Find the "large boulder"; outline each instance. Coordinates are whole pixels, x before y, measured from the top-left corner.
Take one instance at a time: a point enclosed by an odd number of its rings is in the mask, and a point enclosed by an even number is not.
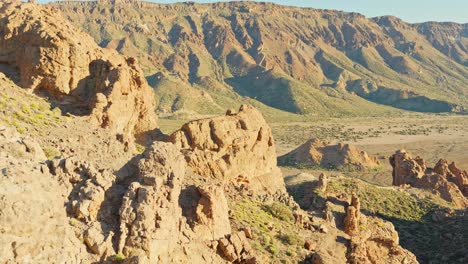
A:
[[[225,116],[203,119],[190,122],[184,125],[170,136],[169,140],[182,149],[189,167],[198,175],[213,178],[225,183],[232,183],[236,185],[243,185],[255,191],[274,193],[278,191],[284,191],[285,187],[281,172],[277,166],[275,145],[271,130],[260,112],[250,105],[242,105],[238,113],[231,110]]]
[[[91,115],[93,120],[102,127],[110,128],[130,139],[134,136],[141,139],[144,133],[156,129],[155,100],[152,89],[148,86],[141,69],[137,66],[133,58],[125,58],[114,51],[100,48],[89,35],[74,27],[62,17],[58,11],[46,6],[16,1],[2,1],[0,5],[0,60],[2,64],[1,69],[11,78],[17,81],[19,86],[33,91],[38,94],[52,98],[62,108],[75,114],[86,115]]]
[[[331,169],[339,169],[362,170],[370,169],[378,167],[380,165],[378,160],[364,151],[359,150],[357,147],[347,144],[343,144],[329,145],[317,139],[311,139],[297,148],[286,154],[278,158],[280,165],[316,167],[321,167]]]

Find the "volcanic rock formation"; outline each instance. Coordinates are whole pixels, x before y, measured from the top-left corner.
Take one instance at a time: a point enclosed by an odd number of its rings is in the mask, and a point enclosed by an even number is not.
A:
[[[0,179],[0,263],[56,263],[69,261],[77,263],[82,262],[92,262],[93,258],[87,258],[85,245],[75,235],[73,228],[69,223],[66,211],[63,206],[67,201],[68,191],[50,173],[46,165],[42,163],[45,159],[43,151],[34,140],[20,136],[14,129],[0,126],[0,166],[1,170]]]
[[[344,220],[344,229],[347,234],[351,236],[350,247],[349,263],[355,264],[362,263],[418,263],[416,257],[410,252],[399,245],[399,237],[392,223],[384,221],[376,217],[368,217],[360,213],[360,205],[359,198],[353,193],[350,205],[346,209],[346,216]]]
[[[311,139],[294,150],[278,158],[278,162],[282,165],[297,166],[308,166],[312,167],[319,166],[324,168],[339,169],[364,170],[377,167],[379,166],[379,161],[374,157],[369,155],[365,152],[358,149],[357,147],[347,144],[328,145],[317,139]]]
[[[123,135],[126,140],[132,140],[134,136],[141,139],[143,134],[156,128],[155,102],[153,93],[147,84],[143,74],[133,58],[124,58],[115,51],[100,48],[89,35],[75,28],[61,17],[60,13],[55,9],[30,3],[22,3],[18,1],[8,1],[0,3],[0,56],[1,68],[11,78],[16,80],[19,86],[31,90],[40,95],[53,98],[62,108],[75,114],[92,115],[92,119],[103,127],[110,128]]]
[[[249,105],[242,105],[237,113],[231,110],[223,116],[193,121],[183,125],[181,129],[173,133],[169,140],[182,149],[189,167],[197,174],[217,179],[224,183],[239,185],[243,185],[255,191],[275,193],[277,191],[285,191],[284,182],[276,162],[276,151],[271,130],[259,111]]]
[[[408,185],[416,188],[427,189],[439,194],[442,198],[450,202],[459,207],[468,207],[468,200],[466,197],[466,189],[468,178],[467,173],[456,167],[454,163],[450,164],[449,166],[447,160],[440,160],[436,165],[434,169],[428,168],[427,169],[425,160],[419,157],[413,159],[409,153],[404,150],[400,150],[390,157],[390,162],[393,168],[393,185],[398,186]]]

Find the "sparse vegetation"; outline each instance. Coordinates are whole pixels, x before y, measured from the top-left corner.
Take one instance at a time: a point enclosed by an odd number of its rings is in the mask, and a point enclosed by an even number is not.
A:
[[[301,236],[305,231],[294,224],[294,219],[292,215],[292,210],[286,205],[279,203],[262,203],[253,201],[247,198],[242,200],[233,202],[229,205],[232,209],[232,219],[237,226],[250,226],[254,234],[252,245],[258,252],[268,257],[268,259],[275,259],[276,263],[282,263],[281,260],[290,261],[287,263],[294,263],[303,259],[303,246],[304,240]]]
[[[274,202],[271,204],[262,205],[264,206],[261,208],[273,216],[281,220],[286,221],[291,221],[294,219],[293,216],[291,209],[282,203]]]
[[[123,253],[119,253],[114,256],[114,260],[120,262],[124,261],[126,258],[126,257]]]
[[[55,148],[51,146],[45,146],[41,148],[43,149],[45,156],[46,154],[47,159],[51,160],[53,159],[61,156],[61,153]]]

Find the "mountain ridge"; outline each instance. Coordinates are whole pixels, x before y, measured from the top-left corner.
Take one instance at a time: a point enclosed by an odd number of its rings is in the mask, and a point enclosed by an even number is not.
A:
[[[123,54],[137,57],[145,70],[147,77],[156,76],[162,81],[152,83],[158,94],[168,94],[174,86],[185,87],[177,92],[177,96],[159,97],[158,111],[162,113],[185,111],[207,114],[220,113],[215,102],[221,98],[224,106],[237,107],[247,96],[270,107],[293,113],[331,116],[366,115],[370,112],[382,114],[392,112],[395,108],[419,112],[450,112],[465,113],[468,103],[465,84],[468,76],[468,41],[466,24],[433,22],[410,24],[391,16],[369,18],[357,13],[286,6],[269,3],[241,2],[160,4],[151,2],[125,1],[119,4],[114,1],[80,2],[67,1],[50,4],[60,9],[71,22],[89,32],[101,46],[116,49]]]

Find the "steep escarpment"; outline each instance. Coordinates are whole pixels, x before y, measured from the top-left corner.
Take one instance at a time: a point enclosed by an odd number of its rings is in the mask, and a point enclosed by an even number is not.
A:
[[[74,28],[69,22],[62,19],[61,15],[55,9],[47,7],[41,7],[36,4],[23,4],[16,1],[0,3],[0,11],[2,15],[0,30],[0,58],[2,71],[20,86],[50,99],[65,111],[78,115],[89,115],[94,122],[103,127],[109,128],[122,135],[127,140],[133,140],[134,136],[143,140],[144,133],[156,129],[155,101],[153,93],[147,84],[143,74],[133,58],[121,56],[114,51],[100,48],[88,34]]]
[[[449,56],[458,62],[463,65],[468,65],[467,49],[468,41],[468,24],[460,24],[447,22],[447,23],[428,22],[415,25],[417,30],[422,34],[440,51]]]
[[[413,25],[394,17],[383,17],[368,19],[360,14],[282,6],[269,3],[239,2],[205,4],[185,3],[166,5],[143,2],[124,3],[119,1],[53,3],[73,24],[86,29],[101,46],[114,48],[124,54],[138,57],[144,68],[145,75],[158,80],[152,84],[158,92],[158,109],[162,112],[192,111],[200,113],[222,113],[223,109],[218,102],[229,107],[235,107],[249,97],[272,107],[293,113],[330,116],[382,114],[395,108],[423,112],[464,112],[467,106],[465,85],[468,74],[466,63],[467,50],[466,25],[458,24],[429,23]],[[168,93],[178,82],[185,85],[174,97]],[[198,103],[202,98],[214,99],[203,105]]]

